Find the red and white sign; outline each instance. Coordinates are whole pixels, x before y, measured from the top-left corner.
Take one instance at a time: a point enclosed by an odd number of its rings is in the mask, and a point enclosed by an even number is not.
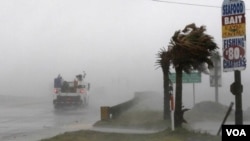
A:
[[[238,0],[224,0],[222,7],[222,25],[223,51],[223,70],[224,72],[237,70],[244,70],[246,67],[246,27],[245,10],[245,6],[244,1]]]

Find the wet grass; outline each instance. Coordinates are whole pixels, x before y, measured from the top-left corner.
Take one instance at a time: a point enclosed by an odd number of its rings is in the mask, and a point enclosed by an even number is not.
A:
[[[221,138],[218,136],[213,136],[208,134],[191,132],[187,130],[183,129],[178,129],[174,132],[170,131],[171,130],[166,130],[158,133],[146,134],[131,134],[111,133],[98,132],[94,131],[84,130],[73,132],[67,132],[63,134],[55,136],[55,137],[48,139],[44,139],[40,141],[220,141]]]
[[[157,130],[157,129],[161,131],[157,133],[143,134],[139,134],[117,133],[109,133],[97,131],[83,130],[78,131],[74,132],[67,132],[48,139],[44,139],[40,141],[221,141],[221,136],[210,135],[210,134],[197,131],[191,130],[185,127],[177,129],[174,131],[166,127],[170,127],[170,121],[163,120],[162,111],[152,110],[144,106],[136,107],[130,109],[118,117],[120,118],[104,121],[98,121],[93,125],[99,127],[127,128],[140,129]],[[193,118],[198,116],[196,115],[201,115],[206,110],[194,110],[190,117]],[[206,109],[209,106],[205,106]],[[193,119],[196,120],[198,119]],[[161,129],[166,129],[162,130]]]
[[[108,133],[97,131],[83,130],[72,132],[67,132],[48,139],[40,140],[43,141],[220,141],[221,137],[195,131],[193,131],[183,128],[181,128],[174,131],[169,130],[171,129],[166,129],[162,131],[157,133],[143,134],[138,134],[116,133]],[[147,129],[151,130],[156,129],[162,129],[170,126],[170,121],[162,120],[162,111],[134,110],[129,110],[123,114],[118,118],[113,120],[101,121],[96,122],[93,126],[102,127],[126,128]]]
[[[103,121],[99,121],[94,124],[95,127],[110,127],[121,128],[119,127],[126,128],[131,128],[144,129],[155,130],[160,129],[164,129],[170,126],[170,121],[163,120],[163,116],[161,111],[154,111],[140,110],[136,111],[132,110],[129,110],[120,116],[119,118],[110,120]]]

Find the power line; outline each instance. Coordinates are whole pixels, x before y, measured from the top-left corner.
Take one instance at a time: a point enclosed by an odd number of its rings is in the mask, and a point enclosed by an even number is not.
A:
[[[183,5],[188,5],[195,6],[206,7],[217,8],[221,8],[221,6],[215,6],[209,5],[195,4],[191,3],[177,2],[170,1],[164,0],[153,0],[151,1],[160,2],[169,3]],[[246,10],[250,10],[250,9],[246,9]]]
[[[218,8],[222,8],[219,6],[206,5],[198,4],[186,3],[180,2],[176,2],[164,0],[151,0],[153,1],[160,2],[169,3],[183,5],[189,5],[194,6],[207,7]]]

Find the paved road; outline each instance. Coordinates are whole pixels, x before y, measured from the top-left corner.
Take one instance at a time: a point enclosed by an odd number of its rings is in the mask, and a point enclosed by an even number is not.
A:
[[[111,96],[103,94],[101,95],[93,95],[89,106],[85,108],[81,109],[67,109],[55,111],[52,104],[52,100],[50,97],[46,98],[24,97],[2,96],[0,94],[0,141],[39,141],[40,139],[47,138],[63,133],[67,131],[73,131],[83,129],[91,129],[99,131],[114,131],[113,129],[93,128],[91,127],[96,121],[100,120],[100,106],[111,106],[123,102],[132,98],[133,97],[129,97]],[[191,125],[194,129],[201,131],[208,132],[215,134],[218,130],[220,124],[216,123],[206,123],[202,122]],[[121,132],[133,133],[137,132],[145,133],[154,132],[156,131],[143,131],[123,129],[115,130]]]
[[[83,129],[87,129],[91,128],[94,123],[100,119],[100,106],[111,106],[123,102],[132,98],[132,95],[128,96],[124,95],[119,95],[111,94],[115,92],[104,93],[96,92],[91,95],[90,99],[90,103],[88,107],[77,109],[72,109],[55,110],[52,103],[53,97],[51,96],[41,98],[29,96],[10,96],[0,95],[0,141],[37,141],[41,139],[51,137],[67,131],[73,131]]]
[[[47,99],[30,97],[11,97],[1,96],[0,115],[0,141],[25,141],[29,140],[30,141],[34,140],[35,141],[44,138],[54,136],[60,133],[64,133],[66,131],[72,131],[85,128],[86,129],[91,127],[93,123],[100,119],[99,114],[99,110],[97,106],[88,105],[89,107],[78,109],[66,109],[55,111],[52,104],[51,99]]]

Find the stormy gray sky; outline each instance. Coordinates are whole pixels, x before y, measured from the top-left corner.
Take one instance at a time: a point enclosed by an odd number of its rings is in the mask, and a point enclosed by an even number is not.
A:
[[[1,95],[34,95],[38,96],[45,95],[49,95],[52,90],[53,84],[53,80],[59,73],[67,80],[72,80],[75,75],[81,73],[84,69],[87,73],[87,78],[94,88],[103,87],[110,89],[119,88],[134,91],[154,90],[162,92],[162,74],[161,69],[155,70],[156,53],[163,47],[167,47],[171,37],[176,30],[183,29],[186,24],[194,23],[198,26],[205,25],[207,28],[207,33],[215,37],[215,42],[220,46],[222,41],[221,34],[221,6],[223,1],[213,0],[170,0],[173,2],[181,2],[189,4],[178,4],[163,2],[157,2],[150,0],[37,0],[0,0],[0,7],[0,83],[1,87],[0,92]],[[202,74],[202,84],[196,84],[197,101],[202,100],[214,100],[214,89],[209,87],[209,77]],[[220,100],[229,105],[230,101],[234,98],[229,90],[229,86],[233,81],[233,72],[223,73],[222,87],[220,89]],[[247,64],[247,69],[242,72],[242,82],[245,88],[243,93],[244,105],[248,103],[246,99],[250,99],[247,86],[249,83],[249,70]],[[188,104],[192,103],[192,97],[193,90],[191,84],[184,84],[184,98],[189,99],[183,102]],[[248,26],[249,20],[246,15],[247,34],[249,30]],[[246,8],[250,7],[250,2],[245,0]],[[247,16],[250,10],[246,10]],[[247,58],[249,61],[249,56],[247,52]],[[208,5],[206,6],[196,6],[198,5]],[[247,44],[249,39],[247,35]]]

